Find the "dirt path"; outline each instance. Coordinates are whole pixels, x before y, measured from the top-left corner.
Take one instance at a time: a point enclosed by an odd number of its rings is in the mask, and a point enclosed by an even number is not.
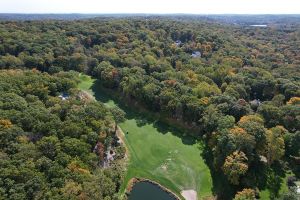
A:
[[[129,152],[128,148],[125,142],[125,135],[121,128],[118,126],[117,129],[116,134],[119,139],[124,147],[125,147],[126,152],[125,153],[125,158],[128,158]]]

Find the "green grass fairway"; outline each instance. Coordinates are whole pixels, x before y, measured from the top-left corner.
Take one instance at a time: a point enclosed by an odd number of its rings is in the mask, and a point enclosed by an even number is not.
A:
[[[93,85],[95,85],[96,80],[91,78],[92,77],[83,74],[79,74],[79,77],[81,81],[78,85],[78,88],[81,90],[85,91],[89,93],[95,97],[95,99],[100,100],[101,98],[101,100],[106,106],[111,107],[116,106],[115,102],[111,99],[107,99],[109,98],[103,94],[99,91],[94,91]],[[102,99],[105,97],[105,100]]]
[[[89,76],[81,74],[79,74],[80,83],[78,84],[78,88],[81,90],[88,91],[88,92],[93,94],[94,96],[94,94],[91,89],[91,86],[94,84],[95,80],[96,79],[93,79]]]
[[[204,162],[201,156],[201,144],[195,142],[192,138],[186,137],[182,137],[176,136],[181,134],[167,126],[156,121],[150,120],[140,114],[138,114],[131,110],[125,109],[122,107],[127,113],[127,120],[123,123],[119,124],[125,134],[125,141],[129,151],[129,160],[126,178],[122,188],[124,190],[128,181],[134,177],[141,177],[150,179],[158,182],[179,195],[181,190],[188,189],[193,189],[197,191],[199,199],[200,198],[211,195],[212,181],[209,169]],[[80,89],[87,91],[94,95],[96,99],[101,101],[110,106],[117,106],[117,103],[115,102],[95,87],[91,86],[96,83],[89,77],[82,75],[80,77],[82,81],[79,85]]]
[[[127,145],[130,152],[130,160],[125,183],[132,177],[142,177],[151,179],[160,183],[178,194],[181,190],[188,189],[193,189],[197,191],[199,197],[209,196],[211,193],[212,182],[209,170],[200,155],[200,144],[184,144],[181,138],[176,136],[171,131],[163,132],[160,131],[161,127],[155,123],[148,123],[140,125],[139,119],[129,119],[120,125],[125,134],[128,130],[129,133],[125,135]],[[193,143],[192,139],[185,138],[184,143]]]

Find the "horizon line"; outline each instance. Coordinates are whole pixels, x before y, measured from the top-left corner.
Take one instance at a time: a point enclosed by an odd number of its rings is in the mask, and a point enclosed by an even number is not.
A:
[[[134,13],[129,13],[123,12],[125,13],[120,12],[120,13],[115,12],[107,13],[94,13],[74,12],[48,12],[42,13],[34,12],[30,13],[24,12],[25,13],[19,12],[0,12],[0,14],[14,14],[33,15],[57,15],[61,14],[66,15],[78,14],[81,15],[300,15],[300,13],[145,13],[138,13],[140,12]]]

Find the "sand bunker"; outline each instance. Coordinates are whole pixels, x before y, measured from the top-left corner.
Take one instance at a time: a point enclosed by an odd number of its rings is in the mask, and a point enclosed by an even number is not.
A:
[[[186,200],[197,200],[197,192],[194,190],[183,190],[182,189],[181,194],[185,199]]]

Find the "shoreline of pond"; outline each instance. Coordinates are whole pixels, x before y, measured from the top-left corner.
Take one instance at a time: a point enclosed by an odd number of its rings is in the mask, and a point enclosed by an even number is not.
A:
[[[129,200],[129,198],[133,189],[136,184],[143,182],[151,184],[157,187],[162,190],[162,191],[167,193],[170,197],[175,199],[176,200],[182,200],[182,198],[181,198],[176,194],[169,189],[165,187],[159,183],[149,179],[143,178],[142,178],[135,177],[130,179],[127,185],[125,193],[125,200]]]

